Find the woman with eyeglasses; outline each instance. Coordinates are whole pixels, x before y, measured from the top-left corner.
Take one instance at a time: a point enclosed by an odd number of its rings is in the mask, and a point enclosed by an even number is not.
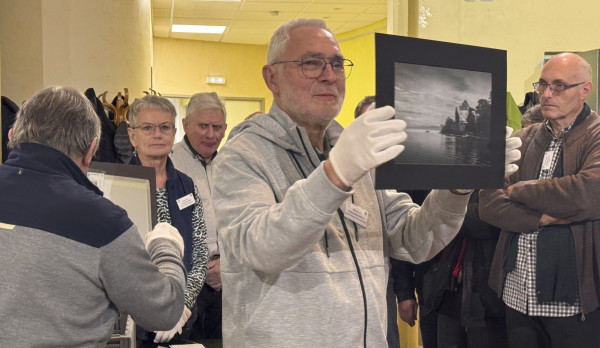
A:
[[[187,280],[185,292],[185,304],[181,318],[176,326],[170,331],[159,331],[154,335],[137,327],[138,345],[152,340],[156,343],[169,342],[179,333],[178,340],[187,340],[191,326],[196,319],[194,306],[198,294],[204,283],[209,261],[202,204],[196,187],[190,177],[175,169],[169,157],[174,142],[176,129],[174,125],[176,114],[173,104],[166,98],[153,95],[147,95],[142,98],[136,99],[131,105],[128,112],[128,118],[130,126],[128,130],[130,141],[135,150],[130,164],[156,168],[156,177],[157,221],[169,223],[178,229],[184,240],[184,262],[187,272]]]

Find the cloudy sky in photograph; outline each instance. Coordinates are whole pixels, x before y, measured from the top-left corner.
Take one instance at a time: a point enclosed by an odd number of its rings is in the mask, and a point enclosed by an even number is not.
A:
[[[395,105],[397,116],[407,122],[408,127],[428,128],[433,127],[438,127],[446,121],[447,117],[454,119],[455,108],[466,100],[471,107],[475,108],[479,99],[488,99],[491,91],[492,74],[488,72],[482,72],[403,63],[395,63]]]

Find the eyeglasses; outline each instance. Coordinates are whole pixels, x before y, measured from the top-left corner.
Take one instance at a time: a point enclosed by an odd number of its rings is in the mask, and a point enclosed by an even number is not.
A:
[[[330,65],[335,75],[338,79],[346,79],[350,76],[352,68],[355,65],[349,59],[316,57],[309,57],[296,60],[273,62],[271,65],[290,62],[297,63],[301,66],[303,76],[306,78],[316,78],[320,77],[328,65]]]
[[[155,129],[158,128],[161,134],[164,134],[169,135],[173,133],[175,129],[175,125],[169,122],[165,122],[157,125],[150,123],[143,123],[137,126],[133,127],[130,128],[135,129],[140,129],[143,134],[146,135],[151,135],[155,133]]]
[[[549,87],[552,94],[557,95],[567,89],[578,86],[585,83],[586,82],[577,83],[568,85],[561,82],[553,82],[549,84],[545,82],[534,82],[533,86],[535,90],[538,94],[543,94],[545,91],[547,87]]]

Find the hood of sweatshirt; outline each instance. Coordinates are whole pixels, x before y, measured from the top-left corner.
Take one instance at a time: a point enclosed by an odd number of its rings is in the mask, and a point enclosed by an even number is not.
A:
[[[308,155],[313,162],[318,164],[319,160],[307,134],[306,129],[296,124],[277,104],[273,104],[268,114],[259,114],[239,124],[230,131],[228,139],[232,139],[238,135],[245,132],[250,132],[260,136],[280,146],[286,150],[297,154]],[[335,144],[344,128],[340,124],[333,120],[327,128],[326,134],[331,146]]]

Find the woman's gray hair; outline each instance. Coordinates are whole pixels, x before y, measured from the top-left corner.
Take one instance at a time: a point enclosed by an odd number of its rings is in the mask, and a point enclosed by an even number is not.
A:
[[[17,148],[20,144],[29,142],[45,145],[61,151],[72,159],[76,159],[86,155],[93,139],[98,138],[97,146],[101,132],[100,120],[91,103],[79,90],[68,87],[55,86],[46,88],[37,93],[26,101],[18,113],[13,129],[12,138],[8,144],[8,148]]]
[[[141,98],[136,98],[130,106],[128,110],[128,121],[131,126],[135,126],[136,122],[136,118],[139,112],[145,109],[158,109],[167,112],[171,113],[171,121],[174,125],[177,114],[174,106],[169,99],[161,96],[148,94]]]
[[[366,96],[358,103],[355,109],[354,114],[355,119],[359,117],[363,112],[363,107],[371,105],[374,101],[375,103],[375,96]]]
[[[537,104],[533,106],[527,109],[527,110],[523,115],[521,121],[522,128],[524,128],[530,125],[537,123],[543,122],[544,118],[542,113],[541,104]]]
[[[213,109],[217,109],[221,110],[224,116],[224,121],[226,121],[226,110],[224,105],[218,97],[217,93],[213,92],[206,92],[202,93],[197,93],[192,96],[187,106],[186,113],[186,119],[193,115],[197,111],[202,110]]]
[[[289,33],[294,29],[301,27],[315,27],[323,29],[333,34],[324,21],[320,19],[298,18],[287,22],[280,26],[273,34],[270,41],[267,57],[267,64],[270,65],[276,62],[284,53],[290,37]]]

